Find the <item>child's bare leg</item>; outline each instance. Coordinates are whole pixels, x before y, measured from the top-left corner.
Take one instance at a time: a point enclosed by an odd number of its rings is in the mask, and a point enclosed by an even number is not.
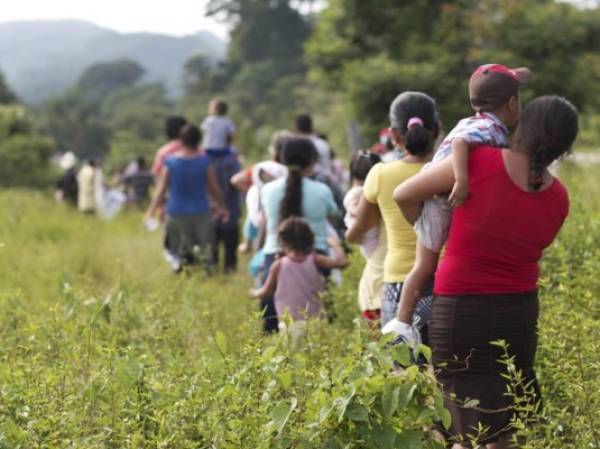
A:
[[[412,319],[413,313],[419,298],[423,295],[423,291],[435,273],[439,257],[439,253],[433,251],[427,248],[417,241],[416,255],[415,262],[412,269],[405,279],[402,289],[397,315],[397,319],[408,324],[412,324]]]

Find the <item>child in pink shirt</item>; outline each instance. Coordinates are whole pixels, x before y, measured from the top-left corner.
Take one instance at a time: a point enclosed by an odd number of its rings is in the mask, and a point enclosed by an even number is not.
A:
[[[282,222],[279,227],[278,236],[284,255],[275,261],[269,271],[267,280],[262,288],[250,290],[251,297],[260,298],[268,297],[274,293],[274,300],[278,318],[282,319],[286,313],[295,321],[304,321],[308,318],[318,316],[321,310],[321,303],[320,296],[325,288],[324,280],[320,270],[325,269],[341,268],[347,264],[347,258],[338,239],[330,239],[329,243],[335,251],[335,256],[329,257],[316,253],[314,249],[314,235],[309,225],[304,219],[297,217],[290,217]],[[280,320],[280,328],[285,327],[284,320]]]

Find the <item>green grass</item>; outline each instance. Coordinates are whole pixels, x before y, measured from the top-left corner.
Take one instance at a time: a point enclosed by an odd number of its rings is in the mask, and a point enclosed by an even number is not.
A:
[[[330,294],[333,323],[315,323],[298,351],[282,336],[264,337],[260,331],[256,303],[245,298],[251,282],[244,269],[232,277],[174,276],[162,260],[160,234],[144,232],[139,213],[126,213],[107,223],[54,204],[46,194],[11,190],[0,192],[0,381],[0,448],[288,448],[438,447],[431,438],[431,422],[445,417],[431,372],[410,369],[398,375],[391,373],[392,358],[354,321],[358,314],[354,290],[361,266],[356,254],[346,274],[346,285]],[[600,184],[597,171],[564,165],[561,174],[569,184],[572,212],[559,239],[547,252],[543,268],[539,355],[537,365],[545,401],[541,422],[522,431],[524,448],[566,447],[599,448],[600,402],[600,280],[597,267],[600,256]],[[392,356],[401,360],[408,355],[400,350]]]

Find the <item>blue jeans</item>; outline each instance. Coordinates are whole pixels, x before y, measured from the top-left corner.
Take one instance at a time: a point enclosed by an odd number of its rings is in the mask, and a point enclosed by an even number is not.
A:
[[[382,327],[396,317],[397,311],[402,290],[403,283],[384,283],[381,306],[381,315],[380,322]],[[427,333],[427,326],[431,313],[431,309],[434,297],[432,293],[432,283],[426,287],[424,295],[419,298],[413,316],[413,322],[419,331],[424,345],[428,342]]]
[[[257,227],[252,223],[248,217],[246,217],[244,222],[243,229],[243,238],[252,243],[257,239],[259,231]]]
[[[382,328],[390,321],[396,317],[399,302],[403,285],[401,282],[395,283],[388,283],[386,282],[383,289],[381,305],[381,314],[380,323]]]
[[[260,310],[262,311],[263,329],[265,333],[271,333],[278,332],[278,321],[276,309],[275,310],[274,296],[268,296],[270,297],[260,299]],[[263,271],[263,279],[262,286],[266,283],[270,269],[277,257],[277,254],[266,254],[264,258]]]
[[[230,180],[232,176],[240,171],[241,167],[237,154],[229,148],[217,150],[213,149],[207,149],[207,153],[211,159],[211,163],[221,191],[222,196],[229,214],[229,221],[224,224],[221,220],[213,221],[215,236],[215,240],[213,246],[213,264],[216,268],[218,264],[219,248],[223,246],[224,257],[225,261],[224,266],[225,272],[230,272],[235,270],[237,266],[237,248],[239,241],[239,233],[238,226],[241,213],[240,205],[241,203],[241,194],[231,185]]]

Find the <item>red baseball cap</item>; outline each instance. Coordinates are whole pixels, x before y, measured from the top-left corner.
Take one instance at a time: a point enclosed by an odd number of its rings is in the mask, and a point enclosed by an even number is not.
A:
[[[506,102],[513,96],[518,95],[520,86],[529,82],[532,77],[532,73],[529,69],[524,67],[512,69],[500,64],[486,64],[477,68],[471,76],[469,82],[469,91],[470,101],[473,108],[478,111],[490,111],[494,110]]]

